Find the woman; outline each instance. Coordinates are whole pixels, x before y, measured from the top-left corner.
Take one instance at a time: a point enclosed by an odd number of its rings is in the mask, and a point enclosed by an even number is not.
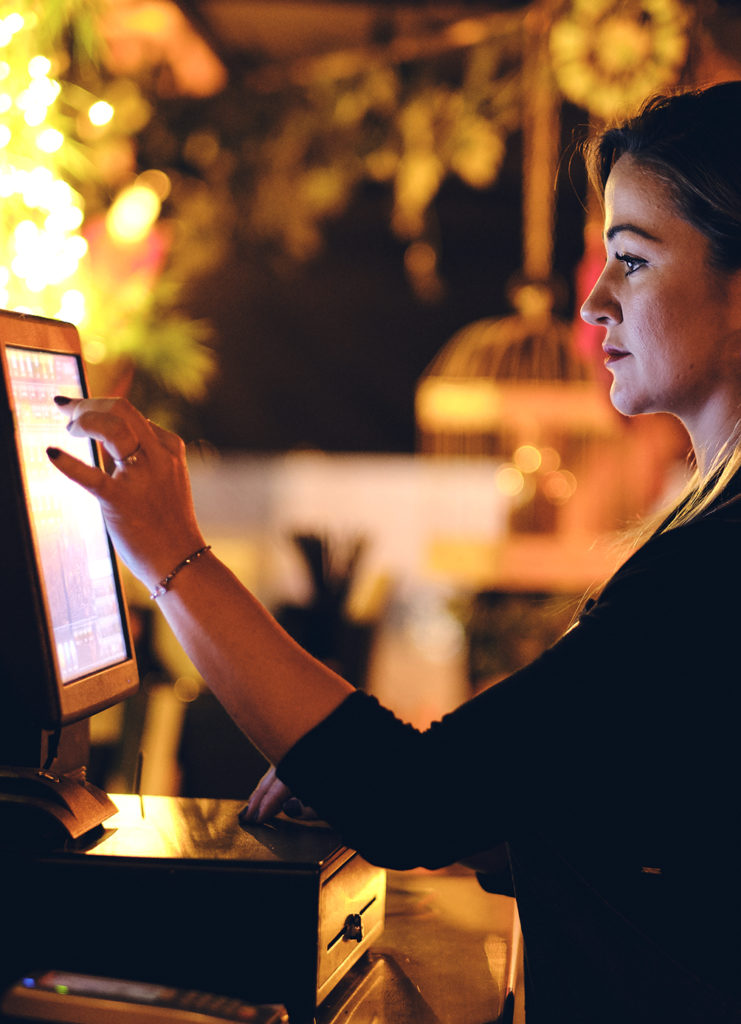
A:
[[[391,867],[441,866],[507,842],[527,953],[527,1024],[741,1021],[741,837],[738,805],[740,692],[734,669],[741,574],[741,440],[741,82],[654,102],[637,118],[593,143],[589,160],[605,206],[606,266],[582,310],[588,322],[606,327],[604,347],[615,407],[628,415],[665,410],[682,420],[689,433],[697,464],[697,478],[677,506],[630,557],[565,636],[531,665],[478,696],[420,734],[300,650],[206,546],[192,510],[181,440],[148,422],[124,401],[68,401],[71,434],[97,437],[116,461],[111,476],[52,449],[50,456],[61,471],[98,496],[114,541],[128,565],[148,586],[204,678],[235,720],[278,768],[254,799],[256,819],[270,812],[291,788],[369,859]]]

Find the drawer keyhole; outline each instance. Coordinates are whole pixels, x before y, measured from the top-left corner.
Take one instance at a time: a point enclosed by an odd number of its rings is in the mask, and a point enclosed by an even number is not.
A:
[[[342,934],[344,939],[350,941],[354,940],[361,943],[363,937],[363,931],[362,920],[360,914],[349,914],[345,921]]]

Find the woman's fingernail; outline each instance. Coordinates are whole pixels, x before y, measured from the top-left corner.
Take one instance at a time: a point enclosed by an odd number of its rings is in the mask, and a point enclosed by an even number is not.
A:
[[[294,797],[289,797],[284,803],[282,808],[285,814],[289,817],[296,818],[300,817],[303,811],[303,807],[300,801]]]
[[[46,452],[47,456],[52,460],[56,460],[61,454],[61,450],[55,447],[47,447]]]
[[[59,395],[56,395],[53,400],[58,406],[65,406],[71,402],[71,398],[67,396]]]

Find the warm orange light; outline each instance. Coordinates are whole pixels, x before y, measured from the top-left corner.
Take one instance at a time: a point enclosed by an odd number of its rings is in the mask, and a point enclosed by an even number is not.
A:
[[[561,462],[561,457],[558,451],[552,447],[548,446],[541,449],[541,470],[546,473],[552,472],[559,469]]]
[[[548,500],[557,505],[563,504],[571,498],[575,491],[577,486],[577,482],[575,476],[567,470],[558,470],[547,475],[543,482],[543,491]]]
[[[513,465],[508,464],[503,466],[497,471],[495,479],[497,487],[502,494],[508,497],[513,498],[521,494],[525,485],[525,480],[521,471]]]
[[[136,183],[121,192],[110,208],[106,216],[106,226],[109,234],[116,241],[122,244],[132,244],[142,241],[148,234],[159,215],[161,203],[155,192],[148,186]]]
[[[427,378],[418,389],[416,399],[416,411],[417,419],[422,428],[429,430],[444,429],[461,431],[494,428],[499,424],[501,415],[501,401],[500,392],[495,383],[488,379],[445,380],[438,378]]]
[[[541,467],[542,461],[542,454],[538,448],[531,444],[523,444],[516,449],[513,455],[513,461],[519,470],[523,473],[534,473]]]

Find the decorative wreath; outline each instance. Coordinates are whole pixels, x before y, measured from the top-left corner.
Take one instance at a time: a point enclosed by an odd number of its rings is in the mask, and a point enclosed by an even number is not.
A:
[[[676,83],[688,56],[690,15],[681,0],[571,0],[568,11],[554,22],[550,36],[550,49],[555,77],[565,97],[591,113],[606,120],[625,114],[650,95],[664,90]]]

